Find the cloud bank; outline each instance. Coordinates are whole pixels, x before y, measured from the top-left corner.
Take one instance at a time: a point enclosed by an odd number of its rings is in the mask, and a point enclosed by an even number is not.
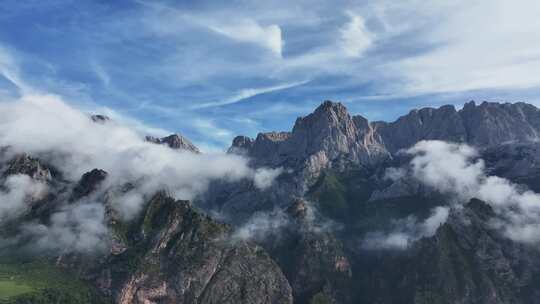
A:
[[[472,198],[477,198],[490,204],[497,215],[489,224],[494,228],[500,230],[504,235],[512,240],[537,246],[540,245],[540,195],[508,180],[497,176],[490,176],[485,173],[485,166],[476,149],[468,145],[436,141],[420,141],[405,152],[412,156],[408,168],[392,168],[387,171],[386,177],[395,180],[406,178],[413,178],[441,193],[448,195],[452,198],[451,208],[460,208]],[[386,233],[379,231],[367,234],[363,244],[364,248],[377,249],[405,249],[414,241],[422,237],[430,236],[434,234],[438,226],[445,222],[448,216],[449,207],[436,207],[429,218],[422,222],[413,217],[394,221],[392,231]]]
[[[495,176],[489,176],[485,174],[485,168],[483,160],[476,158],[477,152],[470,146],[447,143],[439,141],[421,141],[407,152],[415,156],[411,162],[413,175],[422,182],[442,192],[456,196],[463,202],[474,197],[490,203],[499,217],[492,222],[493,226],[499,229],[508,237],[513,240],[536,245],[540,244],[540,194],[522,188],[506,179]]]
[[[249,179],[260,189],[268,188],[280,173],[280,169],[249,168],[247,159],[239,155],[216,154],[195,154],[188,151],[180,151],[145,141],[144,136],[114,120],[101,123],[94,123],[88,115],[68,105],[60,97],[49,95],[26,95],[17,100],[11,100],[0,103],[0,147],[9,147],[6,153],[12,156],[21,153],[28,153],[59,170],[63,179],[73,184],[85,173],[97,167],[108,172],[107,177],[91,197],[83,199],[59,210],[51,216],[50,225],[34,225],[25,227],[25,231],[37,238],[37,244],[45,248],[46,244],[53,243],[58,247],[79,251],[95,248],[107,237],[103,202],[104,197],[122,219],[130,219],[139,212],[147,198],[158,190],[164,189],[179,199],[193,199],[205,191],[211,181],[219,179],[234,181]],[[38,196],[47,189],[54,192],[53,184],[48,187],[32,180],[27,176],[14,175],[7,178],[0,193],[0,217],[15,216],[26,208],[28,200]],[[129,184],[135,186],[130,190],[119,190]]]

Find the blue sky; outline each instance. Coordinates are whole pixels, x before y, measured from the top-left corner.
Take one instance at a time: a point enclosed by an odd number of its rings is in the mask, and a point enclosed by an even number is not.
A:
[[[253,136],[262,131],[290,129],[296,117],[306,115],[325,99],[341,101],[355,114],[361,114],[372,120],[392,120],[413,108],[451,103],[459,106],[468,100],[522,101],[540,105],[540,2],[535,0],[405,1],[146,1],[78,1],[72,0],[24,1],[3,0],[0,10],[0,98],[9,99],[30,90],[58,94],[70,103],[86,111],[107,113],[133,123],[150,132],[180,132],[207,150],[225,148],[236,134]]]

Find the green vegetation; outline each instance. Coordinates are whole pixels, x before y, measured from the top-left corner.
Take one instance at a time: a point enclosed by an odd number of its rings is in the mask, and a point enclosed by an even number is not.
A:
[[[365,172],[361,170],[356,169],[341,173],[337,173],[329,170],[321,174],[317,181],[310,190],[308,195],[312,199],[318,202],[321,211],[326,215],[339,220],[348,220],[355,213],[355,209],[363,203],[368,200],[373,190],[371,182],[367,180]]]
[[[5,278],[0,278],[0,300],[6,300],[12,297],[33,292],[34,288],[16,281],[8,277],[3,277]]]
[[[374,182],[368,179],[369,173],[364,170],[354,169],[341,173],[329,170],[321,174],[317,181],[310,189],[308,193],[308,198],[316,203],[321,213],[340,222],[345,224],[350,232],[359,233],[386,228],[392,220],[404,218],[412,214],[420,218],[429,216],[429,211],[439,203],[437,199],[415,196],[394,198],[370,202],[369,199],[374,190]]]
[[[60,303],[64,304],[75,303],[108,303],[98,296],[96,291],[80,280],[65,272],[45,262],[14,262],[4,263],[0,263],[0,304],[47,303]]]
[[[329,304],[333,302],[327,297],[327,296],[320,292],[313,296],[310,302],[310,304]]]

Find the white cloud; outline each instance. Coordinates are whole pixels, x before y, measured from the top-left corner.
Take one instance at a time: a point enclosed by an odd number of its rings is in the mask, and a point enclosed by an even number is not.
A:
[[[355,57],[360,57],[372,44],[374,39],[374,35],[366,28],[364,18],[360,15],[349,12],[347,14],[350,19],[346,25],[340,29],[341,39],[341,46],[346,56]]]
[[[217,24],[209,24],[208,27],[217,33],[238,41],[243,42],[253,43],[268,49],[273,52],[276,56],[281,57],[283,44],[281,28],[275,24],[264,26],[251,19],[245,19],[241,20],[235,21],[228,20],[225,22]]]
[[[284,170],[282,168],[270,169],[263,168],[265,169],[257,169],[255,172],[254,179],[254,183],[257,187],[261,189],[265,189],[271,186],[274,181],[283,171]]]
[[[109,204],[122,219],[130,219],[140,211],[144,202],[158,190],[165,189],[177,199],[192,199],[205,191],[211,181],[221,179],[233,182],[243,179],[252,180],[255,186],[263,189],[271,185],[273,180],[281,173],[280,169],[253,169],[248,166],[248,159],[237,155],[217,154],[197,154],[179,151],[145,141],[142,136],[119,121],[109,121],[105,123],[94,123],[88,115],[66,104],[58,97],[50,95],[27,95],[18,100],[7,100],[0,103],[0,147],[10,146],[8,153],[13,154],[25,152],[37,157],[58,169],[67,180],[75,182],[86,172],[97,167],[108,172],[108,176],[94,195],[64,207],[51,215],[50,224],[27,223],[23,228],[23,239],[34,239],[34,247],[39,249],[68,252],[86,252],[106,249],[109,238],[108,229],[105,223],[105,206],[103,201],[95,201],[99,197],[106,197]],[[0,218],[14,216],[28,208],[28,202],[41,196],[46,187],[26,176],[16,175],[7,178],[3,185],[5,190],[0,191]],[[119,191],[127,182],[136,186],[129,192]],[[215,132],[213,125],[200,123]],[[1,240],[3,244],[10,244],[12,240]],[[217,137],[230,136],[227,131]]]
[[[143,137],[118,122],[113,121],[103,124],[93,123],[87,115],[69,106],[57,97],[51,96],[32,95],[26,96],[19,100],[0,103],[0,146],[10,146],[14,152],[26,152],[36,156],[42,156],[54,166],[61,170],[67,179],[75,181],[84,173],[94,168],[101,168],[109,173],[107,180],[110,186],[121,185],[126,182],[138,182],[141,193],[148,194],[162,188],[167,189],[178,198],[191,199],[205,190],[209,182],[214,179],[227,179],[233,181],[245,178],[263,180],[262,185],[270,182],[268,178],[276,175],[272,172],[266,175],[249,167],[247,159],[236,155],[217,154],[207,155],[197,155],[192,153],[175,151],[167,147],[146,142]],[[199,122],[201,126],[209,128],[218,138],[230,136],[229,132],[218,133],[212,125]]]
[[[408,91],[425,93],[436,92],[447,92],[493,88],[526,88],[540,85],[540,81],[537,76],[540,72],[540,41],[534,38],[540,30],[540,23],[536,17],[540,14],[540,2],[532,0],[523,1],[518,4],[503,0],[488,1],[454,1],[450,8],[448,4],[432,5],[428,7],[418,6],[419,20],[427,20],[428,27],[416,37],[418,45],[426,45],[434,48],[418,56],[408,57],[400,61],[387,63],[383,68],[397,75],[401,75],[410,82],[404,88]],[[427,13],[442,17],[434,20]]]
[[[6,218],[12,218],[18,215],[23,211],[27,209],[30,203],[44,196],[47,191],[47,186],[43,183],[34,180],[29,177],[30,176],[17,174],[19,175],[12,175],[7,177],[3,184],[4,189],[0,189],[0,225]]]
[[[425,184],[441,192],[457,197],[459,202],[463,203],[474,197],[483,200],[490,204],[498,215],[497,219],[493,220],[492,224],[502,230],[505,235],[514,240],[539,245],[540,239],[540,195],[531,191],[521,189],[516,185],[505,179],[495,176],[489,176],[485,174],[483,161],[476,158],[477,154],[475,150],[469,146],[435,141],[422,141],[407,151],[414,156],[411,162],[412,175]]]
[[[0,45],[0,75],[10,81],[16,88],[22,92],[28,92],[32,90],[30,86],[26,82],[21,79],[19,69],[15,61],[15,59],[9,51],[5,48]]]
[[[404,219],[394,221],[392,231],[386,233],[379,231],[368,233],[362,243],[362,247],[366,249],[379,249],[400,250],[407,249],[411,244],[413,242],[423,237],[428,237],[433,236],[438,228],[447,220],[449,213],[449,208],[440,206],[433,209],[430,216],[420,223],[414,216],[410,216]]]
[[[280,230],[286,227],[290,224],[290,218],[282,210],[278,209],[271,212],[258,212],[254,214],[247,220],[245,224],[236,229],[231,237],[233,241],[240,240],[263,240],[271,235],[280,235]]]
[[[233,104],[252,97],[262,94],[288,89],[299,86],[304,85],[310,81],[300,81],[298,82],[293,82],[285,83],[274,86],[259,88],[249,88],[240,90],[237,94],[225,100],[221,101],[205,103],[200,104],[191,108],[196,109],[220,106]]]
[[[38,251],[43,250],[63,253],[74,252],[102,252],[108,249],[109,238],[108,229],[105,223],[105,208],[103,204],[95,203],[88,204],[80,204],[68,206],[63,210],[52,215],[50,221],[50,225],[38,224],[25,224],[23,227],[23,235],[32,239],[30,243],[31,250]]]
[[[212,120],[200,118],[193,119],[193,124],[197,131],[202,134],[209,138],[222,143],[229,144],[234,136],[233,132],[227,129],[217,126]]]

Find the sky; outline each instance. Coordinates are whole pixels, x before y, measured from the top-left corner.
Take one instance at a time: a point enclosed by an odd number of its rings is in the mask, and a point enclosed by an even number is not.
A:
[[[341,101],[354,114],[360,114],[371,120],[393,120],[417,107],[454,104],[458,107],[470,100],[483,101],[528,102],[540,106],[540,17],[540,2],[535,0],[405,1],[317,1],[147,1],[3,0],[0,9],[0,102],[35,92],[59,95],[73,106],[90,113],[100,113],[126,121],[142,132],[160,135],[178,132],[188,137],[205,151],[225,150],[235,135],[255,136],[259,131],[290,130],[296,118],[311,113],[323,100]]]

